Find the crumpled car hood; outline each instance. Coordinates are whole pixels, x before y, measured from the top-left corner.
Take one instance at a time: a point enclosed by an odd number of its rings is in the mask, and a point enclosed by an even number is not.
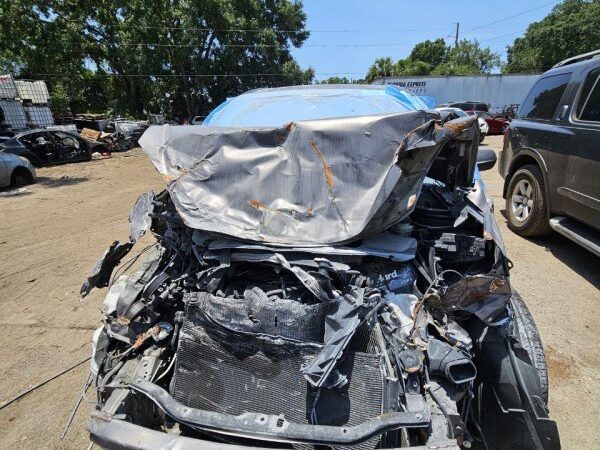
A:
[[[395,114],[293,122],[279,128],[237,128],[206,126],[150,126],[139,142],[158,170],[169,180],[168,189],[176,209],[187,226],[208,232],[231,236],[237,239],[281,246],[341,244],[386,229],[403,219],[412,211],[426,175],[445,144],[456,137],[468,135],[460,158],[470,161],[465,180],[471,180],[475,157],[471,143],[476,130],[475,119],[469,117],[440,125],[439,116],[434,112],[414,111]],[[450,167],[442,166],[433,172],[446,177]]]

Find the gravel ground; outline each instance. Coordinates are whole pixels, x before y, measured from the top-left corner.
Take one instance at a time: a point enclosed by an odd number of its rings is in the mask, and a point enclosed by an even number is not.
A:
[[[38,169],[39,183],[20,191],[0,192],[0,405],[29,387],[89,356],[92,331],[101,321],[100,307],[105,291],[94,291],[83,301],[78,294],[82,280],[107,246],[115,239],[127,240],[129,210],[140,193],[152,189],[161,190],[164,183],[140,150],[118,154],[109,159]],[[549,360],[551,416],[558,422],[564,449],[596,449],[600,433],[596,424],[600,412],[600,370],[599,338],[600,318],[595,312],[600,302],[600,260],[562,237],[554,236],[546,240],[526,240],[511,233],[505,226],[504,201],[501,197],[502,181],[495,168],[483,174],[488,191],[492,196],[509,255],[513,262],[512,283],[527,302],[538,324]],[[87,375],[87,362],[0,411],[0,448],[85,448],[88,442],[85,425],[91,406],[84,401],[66,438],[61,441],[60,434]],[[501,137],[490,137],[485,141],[497,151],[501,146]]]

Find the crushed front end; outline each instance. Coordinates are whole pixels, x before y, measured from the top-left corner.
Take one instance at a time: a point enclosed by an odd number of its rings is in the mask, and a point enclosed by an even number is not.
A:
[[[508,273],[509,263],[482,183],[473,180],[478,137],[472,118],[442,123],[436,114],[422,111],[391,115],[298,122],[279,128],[236,129],[211,127],[152,127],[142,139],[142,146],[169,183],[166,191],[142,195],[132,210],[130,242],[112,244],[81,289],[84,296],[94,287],[109,286],[103,325],[95,332],[92,370],[99,402],[88,424],[92,441],[106,448],[347,448],[560,448],[555,423],[549,420],[541,386],[527,351],[519,343]],[[156,236],[156,243],[139,252],[144,261],[131,275],[112,276],[114,269],[148,229]]]

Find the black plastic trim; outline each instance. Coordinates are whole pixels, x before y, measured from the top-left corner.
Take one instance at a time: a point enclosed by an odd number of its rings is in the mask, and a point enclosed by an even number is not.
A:
[[[91,440],[100,447],[115,450],[170,450],[175,449],[198,450],[230,450],[239,449],[239,445],[234,445],[180,436],[149,429],[126,421],[115,419],[108,420],[97,416],[92,416],[87,424]],[[454,440],[447,441],[437,442],[430,446],[419,446],[401,449],[404,450],[461,450]],[[264,450],[263,447],[250,447],[244,447],[244,450]],[[268,450],[278,450],[269,445]]]
[[[248,412],[238,416],[197,409],[188,407],[178,402],[166,391],[160,387],[145,380],[130,383],[130,389],[146,396],[170,417],[176,421],[191,427],[231,435],[280,442],[306,443],[328,445],[350,445],[359,443],[389,430],[400,428],[409,428],[428,427],[430,423],[428,411],[408,412],[395,412],[382,414],[357,425],[345,427],[293,423],[286,420],[283,415],[279,416]]]

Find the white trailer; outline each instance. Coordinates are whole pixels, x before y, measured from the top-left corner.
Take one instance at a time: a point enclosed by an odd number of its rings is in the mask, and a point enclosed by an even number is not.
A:
[[[454,76],[410,76],[381,78],[374,80],[371,84],[390,84],[418,95],[428,96],[433,98],[437,104],[452,102],[469,101],[483,102],[489,104],[491,113],[500,113],[521,104],[533,84],[538,78],[540,74],[515,74],[505,75],[495,74],[493,75]]]

